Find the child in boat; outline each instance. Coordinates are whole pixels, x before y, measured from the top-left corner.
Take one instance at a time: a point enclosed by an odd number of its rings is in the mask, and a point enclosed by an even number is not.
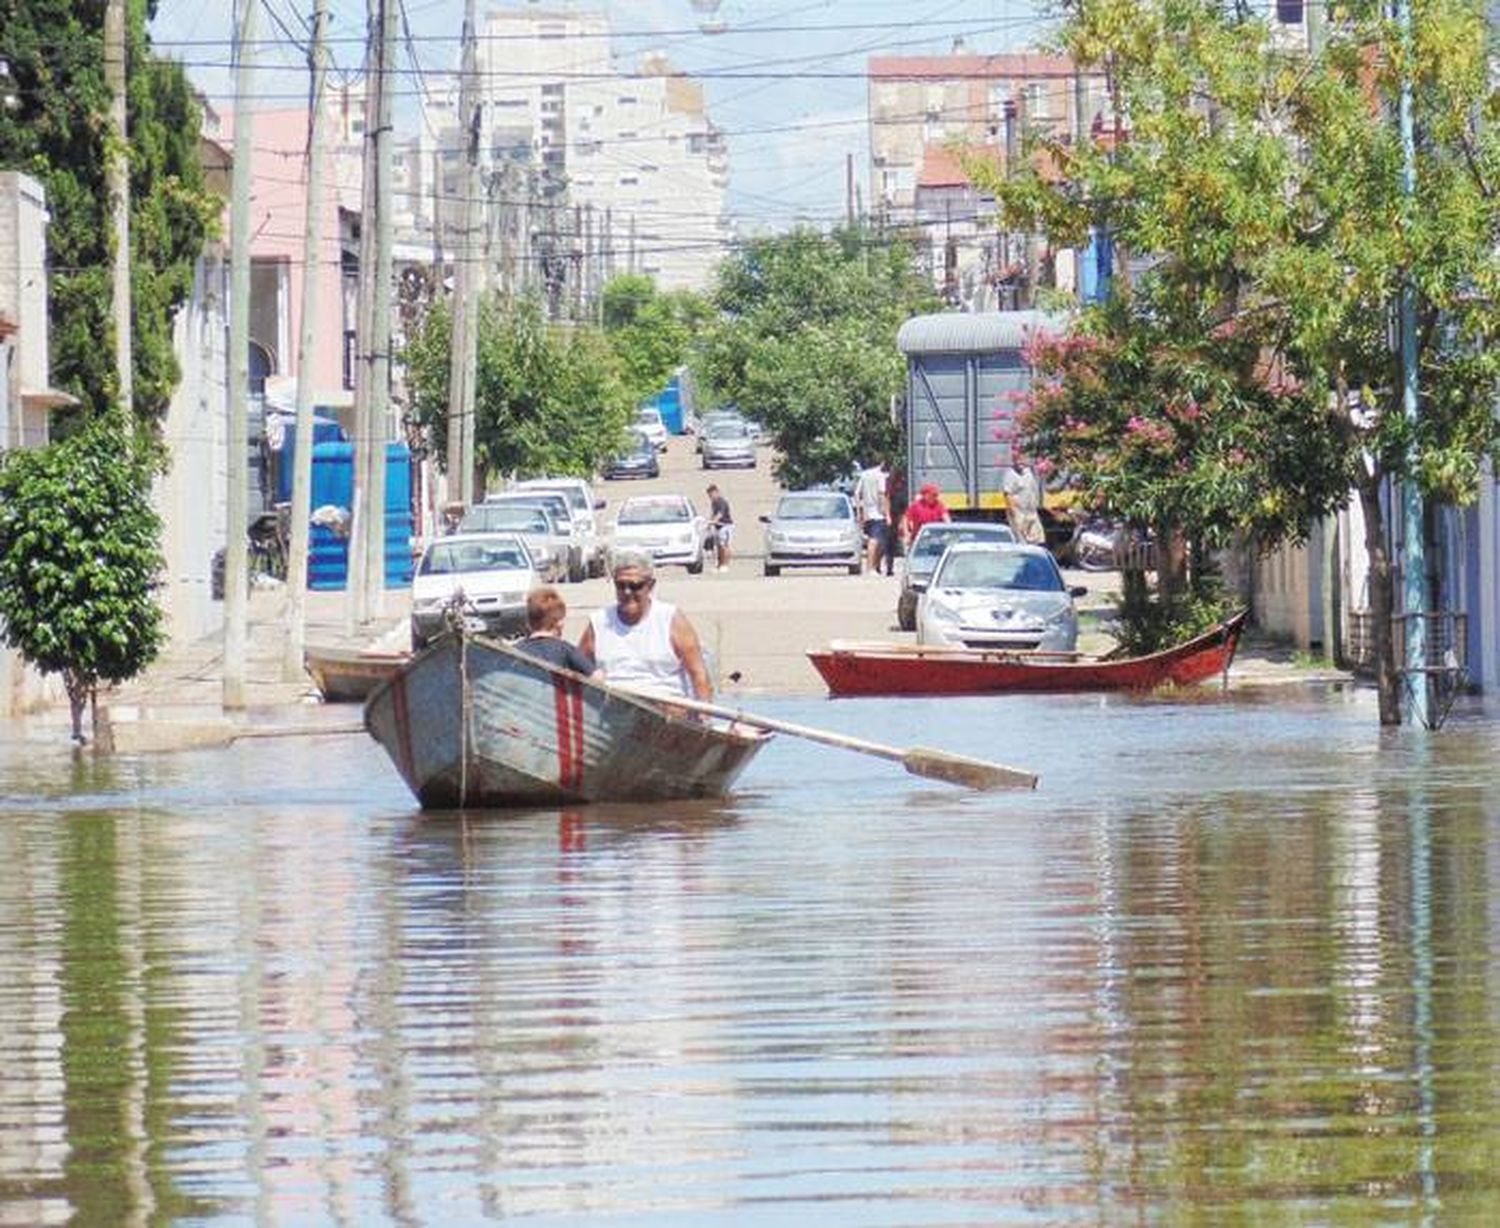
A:
[[[554,586],[542,586],[528,594],[526,605],[529,634],[514,645],[517,650],[552,664],[589,677],[602,676],[593,658],[562,636],[567,610],[566,604]]]

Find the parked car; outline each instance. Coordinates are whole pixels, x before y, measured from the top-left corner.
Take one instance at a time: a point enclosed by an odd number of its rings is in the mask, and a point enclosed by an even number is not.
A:
[[[695,450],[701,454],[703,450],[704,439],[709,431],[718,424],[726,422],[744,422],[743,418],[734,410],[719,409],[709,411],[696,421],[694,431],[696,437]]]
[[[684,495],[631,496],[622,503],[616,518],[612,547],[614,551],[633,549],[649,553],[656,564],[684,564],[689,573],[698,575],[704,568],[706,522]]]
[[[542,507],[511,504],[483,503],[470,507],[458,524],[457,532],[464,534],[506,532],[521,536],[542,583],[556,583],[565,579],[571,544],[566,534],[559,530],[550,515]]]
[[[565,579],[571,582],[581,581],[587,574],[586,561],[589,545],[581,526],[576,522],[567,496],[559,491],[541,490],[522,491],[513,489],[486,496],[485,503],[490,504],[506,504],[540,506],[550,515],[558,530],[569,541]]]
[[[834,566],[846,567],[853,576],[861,573],[863,552],[862,536],[850,498],[841,492],[812,490],[787,493],[780,498],[773,515],[760,517],[766,525],[764,575],[777,576],[784,567],[811,566],[823,567]]]
[[[737,418],[714,421],[700,437],[703,469],[734,466],[754,468],[756,464],[755,440],[752,430],[746,422]]]
[[[605,508],[607,502],[594,496],[592,488],[586,480],[578,477],[545,477],[518,482],[512,489],[516,491],[551,491],[563,494],[568,500],[575,527],[584,545],[586,574],[591,577],[603,575],[605,568],[606,544],[596,514]]]
[[[419,650],[448,629],[449,607],[456,603],[466,629],[499,636],[517,636],[526,633],[526,596],[540,581],[524,541],[515,533],[460,533],[435,540],[425,550],[413,576],[411,612],[411,635],[414,650]]]
[[[656,448],[648,437],[639,431],[632,430],[626,447],[609,460],[604,466],[602,476],[607,480],[630,478],[659,478],[660,470]]]
[[[1017,541],[1014,532],[1006,524],[983,522],[937,522],[923,526],[907,550],[902,586],[897,603],[897,622],[903,631],[915,630],[919,596],[924,591],[945,549],[953,543],[970,541],[1007,543]]]
[[[657,451],[666,451],[668,444],[668,433],[660,411],[652,407],[643,407],[637,410],[633,426],[650,440]]]
[[[1010,543],[965,542],[947,546],[918,605],[917,642],[926,645],[1070,653],[1076,650],[1078,623],[1073,598],[1087,592],[1083,587],[1068,588],[1052,555],[1045,547]]]

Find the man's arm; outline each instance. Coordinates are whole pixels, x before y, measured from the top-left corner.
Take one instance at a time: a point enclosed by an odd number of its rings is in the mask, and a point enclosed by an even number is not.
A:
[[[595,635],[592,621],[586,624],[577,644],[578,649],[591,660],[595,659]]]
[[[713,698],[713,690],[696,630],[686,616],[679,610],[674,613],[670,630],[670,637],[673,649],[686,672],[693,689],[694,697],[702,701],[711,702]]]

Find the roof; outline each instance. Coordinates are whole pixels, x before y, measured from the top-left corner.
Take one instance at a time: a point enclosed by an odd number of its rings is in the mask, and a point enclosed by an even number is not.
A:
[[[912,317],[902,325],[897,336],[897,347],[902,354],[942,353],[973,353],[1022,348],[1039,331],[1055,333],[1067,330],[1067,316],[1036,311],[1008,312],[967,313],[951,312]]]
[[[1002,163],[999,147],[992,145],[982,145],[964,149],[956,149],[943,144],[931,143],[924,146],[922,163],[915,187],[926,189],[973,186],[962,164],[962,158],[967,155],[990,162],[998,168]]]
[[[876,56],[869,59],[868,71],[870,78],[944,80],[1073,77],[1075,70],[1071,57],[1034,53],[1007,53],[991,55],[970,54],[926,56]]]

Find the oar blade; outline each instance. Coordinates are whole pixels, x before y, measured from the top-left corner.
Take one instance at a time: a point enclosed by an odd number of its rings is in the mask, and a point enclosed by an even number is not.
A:
[[[903,767],[911,774],[955,784],[982,791],[1015,790],[1035,790],[1038,778],[1034,773],[938,750],[917,747],[907,751],[902,758]]]

